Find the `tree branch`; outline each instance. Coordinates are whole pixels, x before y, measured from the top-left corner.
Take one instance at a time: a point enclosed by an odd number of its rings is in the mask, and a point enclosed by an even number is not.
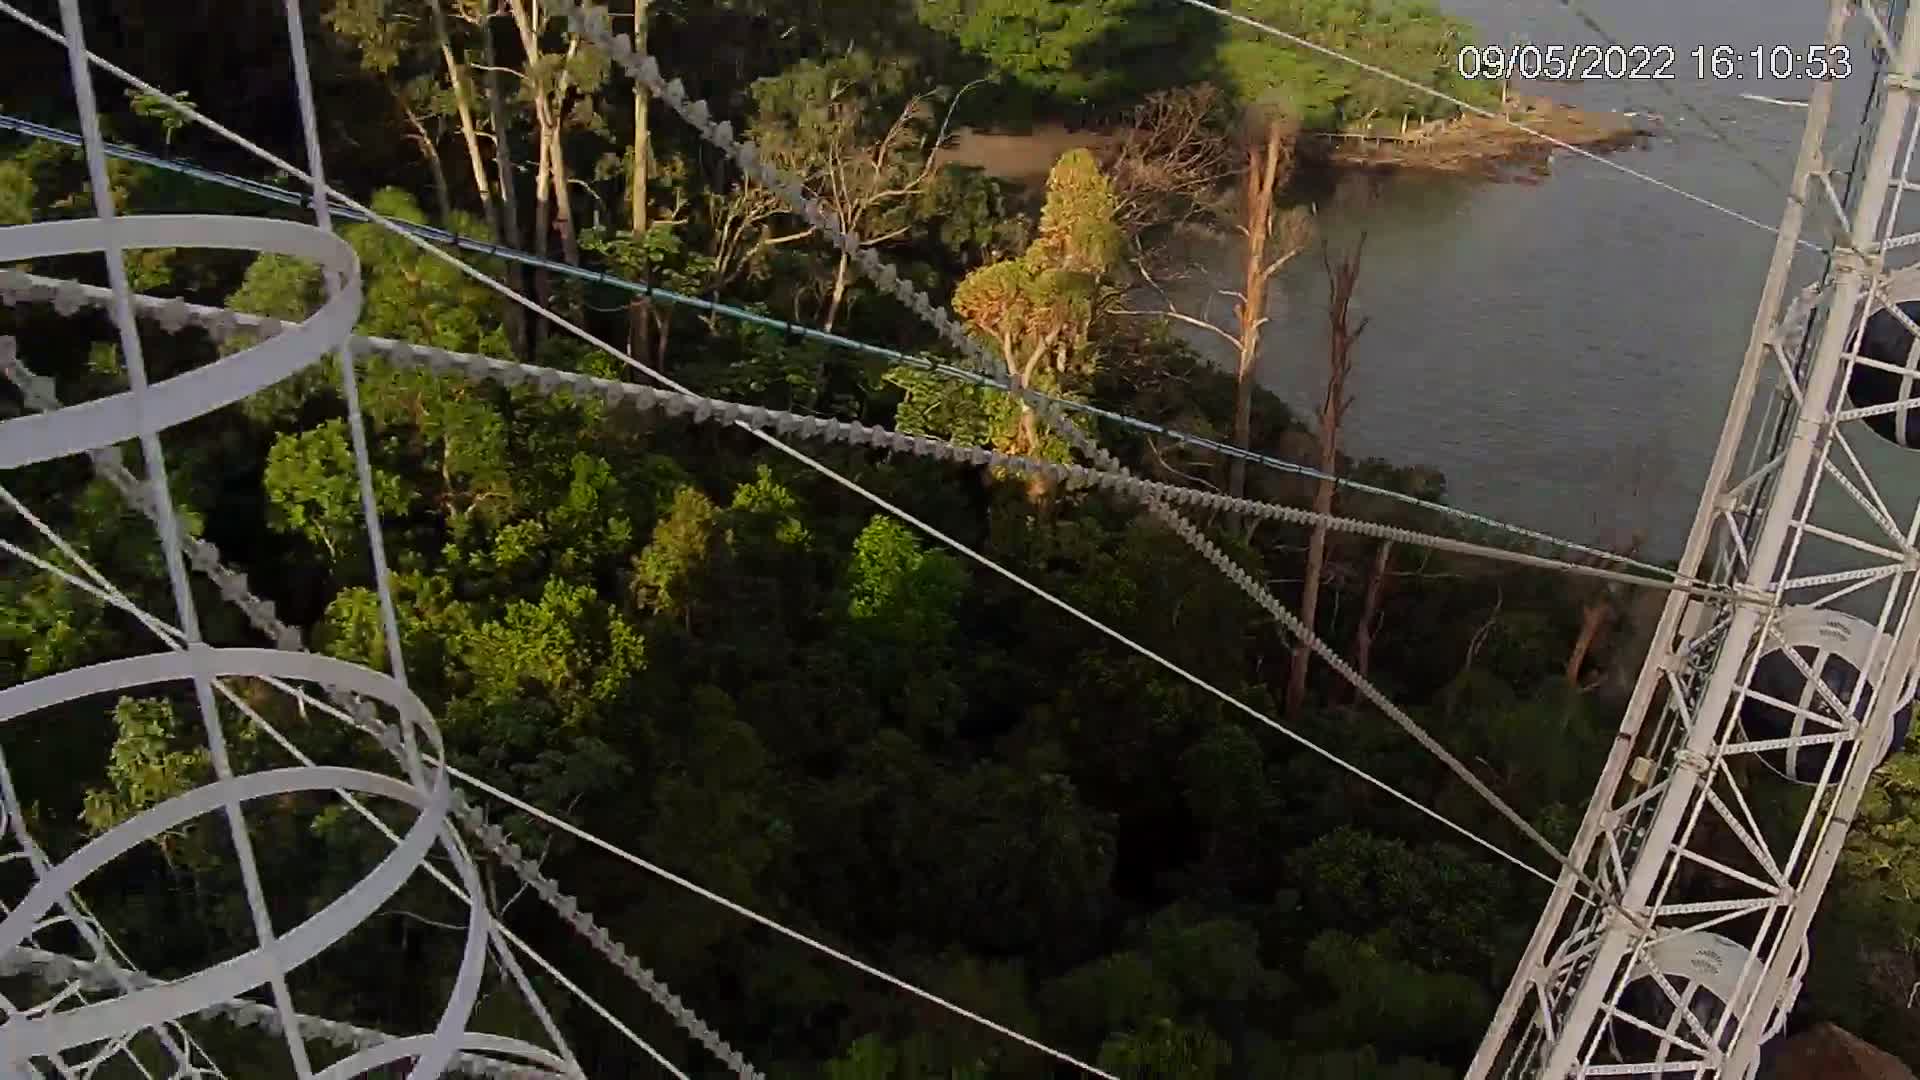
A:
[[[1113,309],[1108,313],[1116,315],[1170,318],[1219,335],[1230,344],[1237,346],[1238,340],[1236,336],[1215,324],[1174,310],[1153,310]]]
[[[425,917],[404,909],[387,909],[384,913],[408,918],[426,925],[433,927],[465,934],[467,927],[449,923]]]

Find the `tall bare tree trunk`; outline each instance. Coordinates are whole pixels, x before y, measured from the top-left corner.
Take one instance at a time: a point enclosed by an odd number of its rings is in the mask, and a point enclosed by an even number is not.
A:
[[[843,250],[839,256],[828,305],[823,322],[823,329],[831,333],[844,298],[850,274],[850,256]]]
[[[1022,441],[1016,452],[1023,455],[1038,455],[1041,446],[1042,438],[1036,413],[1030,404],[1022,401],[1018,429]],[[1023,364],[1017,368],[1009,366],[1009,374],[1018,386],[1029,389],[1050,344],[1050,340],[1035,346]],[[1010,335],[1002,335],[1003,356],[1014,357],[1014,343]],[[1032,475],[1030,483],[1045,480],[1037,473]]]
[[[563,258],[570,266],[578,266],[580,262],[578,239],[571,203],[571,193],[560,125],[556,122],[550,130],[549,168],[552,172],[555,217],[554,224],[560,238]]]
[[[1581,626],[1564,668],[1564,676],[1569,686],[1576,690],[1586,689],[1582,679],[1588,657],[1617,619],[1619,612],[1617,604],[1617,586],[1609,584],[1598,587],[1582,607]],[[1644,534],[1637,534],[1619,553],[1631,559],[1644,541]],[[1592,559],[1588,563],[1597,565],[1600,560]]]
[[[439,150],[432,135],[421,119],[405,101],[401,99],[400,107],[428,166],[436,198],[439,223],[442,227],[452,229],[452,206],[449,182]]]
[[[504,244],[497,207],[481,149],[467,70],[455,53],[440,0],[429,0],[434,32],[453,92],[457,114],[474,182],[493,241]]]
[[[1251,438],[1251,406],[1257,379],[1260,337],[1265,320],[1267,288],[1272,273],[1267,260],[1268,243],[1272,234],[1273,202],[1281,165],[1283,136],[1282,122],[1277,115],[1267,121],[1264,144],[1249,147],[1245,181],[1245,213],[1246,255],[1243,279],[1243,294],[1238,311],[1238,361],[1233,426],[1234,445],[1247,449]],[[1245,460],[1237,457],[1230,460],[1228,487],[1231,496],[1242,497],[1245,487]]]
[[[533,249],[536,256],[545,260],[550,250],[550,235],[552,230],[549,191],[551,172],[549,161],[551,146],[542,129],[536,164],[534,221],[533,226]],[[543,266],[534,269],[534,298],[544,305],[550,305],[553,293],[551,272]],[[535,350],[546,340],[546,319],[534,319],[532,329]]]
[[[645,84],[636,79],[634,83],[633,115],[635,131],[630,214],[632,235],[637,246],[643,243],[650,225],[647,189],[649,178],[651,153],[649,115],[649,90]],[[652,362],[651,329],[652,315],[646,294],[636,294],[629,303],[629,353],[643,362]],[[634,0],[632,43],[637,50],[644,51],[647,46],[649,0]]]
[[[487,105],[493,134],[495,164],[500,190],[500,227],[499,242],[508,247],[518,247],[523,243],[519,215],[518,193],[503,91],[498,70],[491,14],[482,16],[480,25]],[[507,326],[516,353],[528,356],[531,346],[527,333],[526,313],[518,303],[508,303]],[[507,272],[509,285],[519,292],[525,292],[525,276],[521,266],[509,262]]]
[[[558,132],[563,118],[556,112],[562,105],[552,94],[551,72],[543,72],[541,36],[549,17],[540,0],[505,0],[519,35],[526,67],[526,90],[532,101],[536,128],[537,153],[533,231],[534,253],[544,259],[551,252],[551,234],[557,223],[563,230],[563,247],[569,242],[565,232],[571,229],[571,213],[565,208],[566,199],[564,162],[556,163],[555,156],[560,150]],[[552,274],[536,267],[534,278],[536,300],[551,306],[554,297]],[[532,329],[536,349],[546,339],[545,321],[536,319]],[[556,200],[562,205],[556,223]]]
[[[1375,629],[1384,595],[1394,541],[1385,540],[1380,543],[1366,583],[1361,614],[1351,651],[1354,667],[1363,678],[1369,677],[1371,653],[1375,637]]]
[[[1327,532],[1324,525],[1316,524],[1311,532],[1304,579],[1300,618],[1309,630],[1315,629],[1321,580],[1324,568]],[[1311,652],[1304,642],[1295,647],[1292,657],[1287,694],[1287,712],[1290,720],[1298,720],[1304,705]],[[1321,426],[1319,468],[1330,475],[1337,460],[1337,438],[1330,437],[1324,419]],[[1316,487],[1313,509],[1318,514],[1329,514],[1332,508],[1335,486],[1331,479],[1321,479]]]
[[[1595,597],[1583,606],[1580,630],[1565,665],[1564,676],[1569,686],[1576,690],[1580,689],[1581,678],[1587,657],[1616,614],[1609,600],[1603,594]]]
[[[1350,256],[1345,256],[1337,266],[1329,262],[1327,268],[1330,283],[1328,377],[1319,416],[1318,465],[1324,475],[1315,488],[1314,511],[1322,516],[1331,513],[1335,489],[1334,476],[1337,469],[1340,426],[1350,400],[1346,393],[1346,382],[1351,369],[1351,348],[1366,327],[1366,320],[1351,322],[1349,308],[1358,278],[1365,239],[1364,235]],[[1310,632],[1315,628],[1321,580],[1326,554],[1327,526],[1323,522],[1313,526],[1309,544],[1300,617]],[[1287,693],[1288,718],[1297,720],[1304,706],[1311,652],[1303,642],[1294,649]]]

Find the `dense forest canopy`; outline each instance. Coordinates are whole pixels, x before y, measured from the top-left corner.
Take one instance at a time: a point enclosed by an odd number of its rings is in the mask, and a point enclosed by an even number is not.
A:
[[[1539,882],[745,436],[368,360],[360,380],[408,670],[461,765],[716,891],[1126,1077],[1428,1080],[1457,1074],[1476,1044],[1546,893]],[[1249,157],[1240,117],[1277,106],[1309,126],[1436,110],[1430,99],[1160,0],[735,0],[623,2],[616,20],[1011,361],[1024,384],[1227,439],[1237,387],[1161,326],[1116,311],[1133,261],[1170,219],[1230,220]],[[935,349],[928,330],[860,280],[808,223],[732,168],[533,0],[314,0],[307,15],[333,183],[383,212],[899,348]],[[1556,576],[1218,516],[1204,527],[1290,603],[1313,566],[1320,630],[1558,844],[1571,838],[1644,644],[1645,605]],[[1040,1055],[922,1005],[510,813],[508,831],[711,1024],[772,1077],[892,1080],[1064,1075]],[[1272,717],[1283,714],[1291,643],[1238,589],[1130,504],[992,473],[832,446],[824,460]],[[169,436],[173,490],[191,530],[214,541],[320,650],[379,667],[384,650],[337,379],[320,368]],[[545,271],[473,260],[704,393],[1058,458],[1066,448],[1008,397]],[[39,834],[56,855],[209,775],[192,698],[156,694],[77,704],[9,728],[4,745]],[[1863,808],[1864,836],[1830,897],[1798,1023],[1827,1017],[1920,1062],[1906,1004],[1920,938],[1914,761],[1900,757]],[[270,5],[87,4],[96,49],[298,161],[283,28]],[[612,376],[625,370],[375,225],[341,228],[364,265],[362,332]],[[1041,118],[1134,110],[1156,92],[1204,81],[1220,88],[1132,114],[1190,117],[1207,166],[1182,188],[1146,157],[1065,156],[1041,193],[931,161],[944,123],[985,123],[1016,97]],[[164,976],[251,933],[219,829],[205,822],[113,865],[90,895],[148,971]],[[418,881],[365,930],[300,973],[302,1009],[397,1031],[428,1026],[460,947],[449,897]],[[11,558],[0,564],[0,682],[154,648],[136,622]],[[1313,669],[1296,724],[1388,783],[1524,856],[1516,831],[1335,677]],[[1418,0],[1254,0],[1234,7],[1443,89],[1466,26]],[[150,610],[170,610],[154,531],[79,461],[9,475],[8,485]],[[262,815],[260,857],[289,918],[330,900],[385,849],[372,832],[317,798]],[[324,283],[302,262],[158,250],[133,260],[135,287],[294,320],[314,310]],[[693,1075],[719,1075],[655,1007],[506,880],[493,889],[508,922]],[[108,324],[21,304],[0,322],[69,401],[122,385]],[[1313,417],[1253,393],[1243,443],[1405,492],[1442,499],[1444,480],[1413,462],[1352,461]],[[70,148],[0,139],[0,223],[90,213],[83,164]],[[102,94],[109,137],[271,180],[279,179],[118,88]],[[296,213],[158,169],[115,163],[114,195],[128,212]],[[7,112],[74,127],[59,50],[21,37],[0,87]],[[1103,427],[1102,440],[1146,476],[1223,487],[1221,457]],[[540,980],[592,1075],[652,1076],[650,1064],[595,1017]],[[383,766],[368,740],[262,692],[257,705],[322,760]],[[205,364],[220,348],[194,332],[146,338],[156,376]],[[1251,155],[1275,177],[1274,221],[1303,204],[1273,125]],[[1454,528],[1427,511],[1343,492],[1341,512],[1429,529]],[[275,1048],[207,1027],[230,1071],[272,1076]],[[211,641],[258,644],[237,613],[199,589]],[[1302,504],[1314,493],[1298,479],[1253,469],[1248,494]],[[285,761],[235,714],[233,754],[244,768]],[[484,1021],[530,1033],[530,1018],[489,996]],[[47,260],[34,270],[98,279],[97,262]],[[51,550],[10,515],[7,538],[43,555]]]

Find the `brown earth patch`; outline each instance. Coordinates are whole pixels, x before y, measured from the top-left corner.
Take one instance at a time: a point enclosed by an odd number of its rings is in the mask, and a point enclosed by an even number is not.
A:
[[[1312,156],[1332,167],[1387,171],[1408,170],[1482,174],[1499,177],[1543,173],[1557,148],[1511,125],[1486,117],[1468,115],[1403,130],[1397,124],[1308,137]],[[1002,134],[962,128],[936,154],[936,163],[976,167],[997,178],[1028,186],[1039,186],[1060,156],[1071,149],[1090,149],[1104,157],[1121,136],[1113,131],[1077,130],[1049,124],[1026,134]],[[1596,153],[1636,146],[1650,132],[1626,116],[1577,108],[1544,97],[1515,95],[1506,110],[1512,120],[1561,141]]]
[[[1043,184],[1049,172],[1060,156],[1073,149],[1090,149],[1103,156],[1119,138],[1116,134],[1089,130],[1071,130],[1055,124],[1036,128],[1029,134],[998,134],[960,128],[936,154],[936,166],[951,164],[979,168],[992,176],[1016,183],[1034,185]]]

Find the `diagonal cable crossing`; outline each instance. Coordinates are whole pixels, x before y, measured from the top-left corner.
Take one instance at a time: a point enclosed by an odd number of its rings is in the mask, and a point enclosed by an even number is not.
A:
[[[698,885],[531,804],[517,798],[455,767],[449,767],[450,774],[519,810],[642,869],[819,952],[921,998],[1031,1046],[1039,1045],[1004,1027],[934,996],[846,953]],[[955,540],[942,539],[1050,602],[1147,655],[1155,661],[1305,745],[1309,749],[1503,859],[1546,881],[1551,879],[1509,853],[1457,824],[1321,747],[1257,713],[1156,654],[1150,652],[982,556],[972,552]],[[271,605],[246,592],[245,578],[225,569],[207,552],[211,545],[186,539],[196,567],[221,586],[221,592],[247,614],[251,622],[285,648],[298,648],[298,635],[272,617]],[[56,407],[45,379],[35,377],[18,363],[0,363],[0,373],[16,383],[36,409]],[[482,822],[475,826],[476,835],[489,847],[510,844],[495,826]],[[838,481],[858,489],[858,485],[795,451],[791,453],[803,463],[821,470]],[[137,482],[125,474],[113,485],[131,499],[138,499]],[[365,720],[320,702],[318,707],[355,726],[364,726]],[[1050,1049],[1039,1047],[1054,1056],[1102,1077],[1107,1074]],[[116,468],[110,461],[96,459],[95,468],[110,480],[114,480]],[[523,874],[539,874],[522,855],[514,868]],[[533,882],[544,898],[553,887],[550,881],[537,879]],[[919,525],[919,521],[895,506],[890,510]],[[102,597],[120,607],[131,603],[115,597]],[[1037,462],[1041,468],[1065,468],[1055,463]],[[442,762],[430,756],[426,760],[437,767]],[[82,581],[74,584],[100,594]],[[494,361],[503,368],[519,366]],[[302,693],[293,687],[282,687],[292,693]],[[149,508],[135,501],[138,508],[149,512]],[[870,429],[874,435],[893,435]],[[42,567],[59,574],[57,568]],[[565,374],[548,371],[553,377]],[[562,905],[572,902],[561,897]]]
[[[1700,195],[1518,121],[1342,52],[1205,0],[1177,0],[1194,8],[1205,11],[1387,80],[1402,87],[1430,96],[1464,110],[1511,127],[1566,151],[1591,160],[1741,222],[1769,233],[1778,233],[1776,227]],[[1802,239],[1798,245],[1809,250],[1825,252],[1818,244]]]
[[[664,1008],[687,1032],[706,1045],[743,1080],[765,1079],[645,969],[499,829],[456,793],[453,809],[477,840],[532,887],[534,891]],[[527,813],[599,847],[612,850],[651,873],[873,977],[1086,1072],[1115,1080],[1110,1074],[923,989],[629,853],[428,754],[423,760]],[[271,603],[251,593],[245,576],[224,567],[212,545],[182,532],[178,535],[195,569],[214,582],[221,593],[282,650],[304,651],[299,634],[278,620]],[[129,612],[165,640],[171,642],[178,631],[141,609],[117,591],[83,580],[0,540],[0,549],[59,577],[108,604]],[[48,380],[35,375],[19,361],[10,338],[0,338],[0,373],[17,386],[33,408],[44,411],[59,407]],[[314,702],[316,708],[373,735],[397,758],[404,756],[395,733],[345,695],[334,695],[336,703]],[[94,470],[139,511],[153,520],[157,516],[133,475],[106,454],[93,457]],[[573,992],[658,1059],[659,1055],[575,987]],[[565,984],[561,975],[501,926],[498,930]],[[308,695],[301,688],[269,678],[268,683],[306,702]],[[240,697],[228,695],[253,721],[271,729]],[[36,519],[29,520],[59,545],[59,537]],[[1408,797],[1400,796],[1418,809],[1425,807]]]
[[[555,12],[565,14],[574,29],[650,89],[706,139],[788,203],[796,213],[830,237],[861,271],[903,302],[985,372],[1007,373],[1006,361],[965,330],[946,309],[938,307],[877,252],[844,228],[833,212],[810,198],[802,185],[767,162],[751,142],[736,139],[729,123],[714,121],[704,100],[690,99],[679,80],[666,81],[655,58],[635,51],[627,37],[613,35],[607,9],[566,0],[554,0]],[[1499,795],[1327,644],[1226,553],[1165,502],[1154,499],[1147,502],[1147,509],[1198,551],[1287,630],[1290,636],[1325,662],[1362,696],[1385,714],[1553,860],[1586,881],[1586,875]],[[1127,469],[1088,434],[1015,381],[1013,390],[1053,431],[1106,470],[1125,474]],[[672,382],[648,370],[656,380],[672,387]],[[628,358],[628,364],[646,372],[645,366]],[[795,452],[768,438],[786,454]],[[951,539],[929,532],[950,545]]]
[[[931,459],[1009,469],[1066,481],[1070,486],[1106,488],[1138,498],[1160,498],[1196,507],[1301,526],[1324,525],[1333,531],[1382,539],[1406,545],[1631,586],[1725,599],[1725,590],[1644,576],[1456,539],[1452,537],[1263,501],[1242,498],[1080,466],[960,446],[933,438],[674,391],[662,391],[520,362],[457,352],[382,338],[352,335],[346,344],[358,356],[377,355],[388,363],[555,392],[566,392],[713,423],[745,422],[783,434],[797,434],[912,453]],[[232,310],[137,294],[133,298],[136,315],[159,321],[171,331],[193,323],[224,343],[237,335],[273,336],[285,328],[280,320]],[[103,303],[109,295],[100,287],[0,269],[0,303],[49,302],[62,311]]]
[[[648,87],[711,142],[830,237],[880,288],[897,296],[984,371],[1005,374],[1005,364],[874,251],[846,232],[831,212],[811,201],[799,183],[767,164],[753,144],[735,139],[730,123],[713,121],[705,101],[690,100],[678,80],[667,82],[654,58],[635,53],[625,36],[613,36],[605,9],[556,0],[553,11],[566,16],[579,34]],[[1230,557],[1169,505],[1154,499],[1148,509],[1231,579],[1295,638],[1384,713],[1534,844],[1591,886],[1585,873],[1577,868],[1524,817],[1313,632]],[[397,234],[506,298],[547,319],[662,384],[684,393],[686,388],[563,317],[417,237],[395,230]],[[92,63],[137,89],[157,96],[167,109],[204,126],[257,157],[294,176],[312,180],[307,173],[110,62],[89,54]],[[1121,464],[1051,406],[1021,386],[1013,391],[1057,432],[1109,471],[1125,472]],[[925,530],[925,525],[765,432],[748,428],[755,438],[839,480],[867,499]],[[966,555],[1018,580],[1029,589],[1099,627],[1099,623],[945,535],[929,529],[928,534]],[[54,41],[64,40],[59,34],[3,0],[0,11]],[[386,219],[335,190],[333,197],[391,228]],[[1110,628],[1100,627],[1129,647],[1162,664],[1166,661]]]
[[[1306,647],[1324,660],[1366,698],[1382,710],[1532,841],[1566,867],[1565,857],[1424,730],[1334,652],[1265,589],[1168,503],[1170,499],[1193,505],[1215,505],[1205,501],[1209,493],[1193,492],[1139,480],[1127,474],[1123,467],[1087,435],[1060,415],[1059,404],[1039,397],[1006,375],[1000,359],[971,337],[946,311],[934,308],[923,293],[902,281],[896,271],[856,237],[842,230],[831,214],[809,200],[804,190],[787,177],[766,165],[752,144],[734,140],[729,124],[712,122],[703,102],[689,101],[677,81],[669,83],[661,75],[652,58],[634,54],[630,46],[609,34],[604,10],[576,8],[569,0],[560,0],[554,6],[569,16],[578,34],[607,52],[696,127],[701,135],[734,158],[746,171],[767,183],[769,188],[787,200],[800,215],[824,230],[882,289],[902,298],[948,340],[982,368],[988,378],[1006,378],[1008,390],[1020,398],[1100,467],[1093,469],[1001,457],[986,463],[1018,468],[1071,469],[1073,477],[1122,490],[1147,500],[1148,509],[1225,573]],[[395,229],[417,245],[460,268],[462,272],[514,301],[548,318],[681,395],[682,403],[714,411],[780,452],[817,471],[892,514],[927,532],[930,536],[1127,647],[1215,695],[1240,710],[1278,728],[1255,711],[1062,600],[864,488],[855,481],[777,439],[753,422],[745,407],[698,397],[639,361],[510,290],[453,257],[430,247],[426,240]],[[192,109],[169,99],[169,107],[218,131],[245,148],[296,175],[305,176],[314,183],[317,201],[331,200],[324,179],[295,169],[206,119]],[[929,451],[948,457],[957,450],[942,443],[938,449],[916,443],[904,446],[894,441],[909,437],[863,429],[888,448]],[[851,438],[864,433],[857,425],[816,432]],[[153,93],[152,88],[96,58],[90,58],[107,70]],[[394,228],[394,224],[333,193],[383,227]],[[0,9],[48,34],[46,30],[10,6],[0,2]],[[478,833],[485,842],[504,838],[495,830],[489,833],[484,824]],[[1046,1050],[1055,1057],[1098,1072],[1056,1051]],[[768,425],[775,425],[776,419],[761,409],[760,414]],[[1257,505],[1243,501],[1233,504],[1236,511]],[[1582,881],[1586,880],[1577,867],[1568,867]],[[536,370],[530,373],[537,380],[548,377]],[[552,376],[565,382],[566,373],[554,372]],[[818,419],[785,417],[795,421]],[[1668,583],[1646,582],[1667,588]]]
[[[682,306],[925,371],[944,379],[1001,392],[1010,392],[1006,379],[743,308],[654,286],[425,225],[389,220],[381,225],[456,249],[501,259],[639,295],[664,304]],[[1346,490],[1414,507],[1476,526],[1609,563],[1672,577],[1671,568],[1432,500],[1337,475],[1086,402],[1030,391],[1060,408],[1283,473],[1317,481],[1329,481]],[[108,155],[238,190],[286,205],[311,206],[312,196],[109,143]],[[62,130],[0,113],[0,129],[60,144],[77,145],[78,137]],[[363,223],[371,220],[357,210],[333,200],[335,217]]]

